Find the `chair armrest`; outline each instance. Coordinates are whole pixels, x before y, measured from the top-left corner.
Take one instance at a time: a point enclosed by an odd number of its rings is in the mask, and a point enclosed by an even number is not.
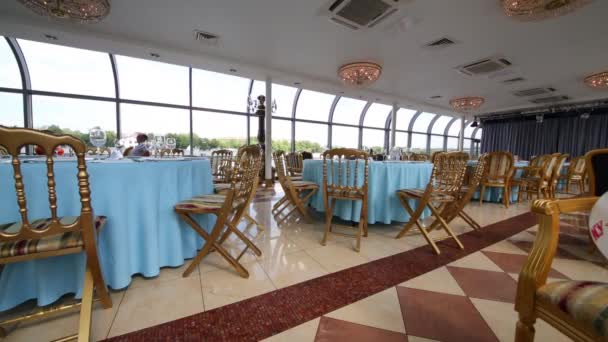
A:
[[[533,203],[532,212],[538,214],[539,220],[539,225],[537,234],[531,251],[526,262],[519,275],[515,308],[520,313],[525,312],[531,314],[534,307],[535,296],[538,289],[545,284],[556,252],[558,242],[560,226],[560,214],[579,211],[590,211],[598,199],[598,197],[587,197],[583,198],[556,200],[537,200]]]

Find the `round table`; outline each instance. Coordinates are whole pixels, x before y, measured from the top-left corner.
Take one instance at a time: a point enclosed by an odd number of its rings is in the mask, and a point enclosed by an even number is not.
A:
[[[209,160],[176,160],[135,162],[131,160],[87,161],[93,209],[96,215],[107,216],[107,222],[98,239],[101,264],[106,283],[113,289],[125,288],[131,281],[131,276],[138,273],[148,277],[158,275],[161,267],[182,265],[185,259],[193,257],[205,242],[174,213],[173,206],[178,202],[196,195],[213,193],[213,184]],[[0,277],[0,310],[6,310],[32,298],[37,298],[39,305],[48,305],[66,293],[75,293],[80,298],[85,267],[84,253],[75,254],[6,265]],[[45,162],[32,162],[21,164],[27,197],[28,215],[30,219],[50,217]],[[81,208],[77,185],[75,161],[57,161],[55,165],[59,216],[78,216]],[[0,168],[0,223],[16,222],[20,220],[14,186],[12,166],[2,161]],[[200,216],[201,226],[211,229],[215,221],[215,216]]]
[[[395,192],[400,189],[411,188],[425,188],[432,174],[433,165],[428,162],[388,161],[369,161],[368,194],[368,224],[379,223],[389,224],[394,221],[406,223],[409,219],[409,215],[403,207],[396,196]],[[323,160],[304,160],[303,171],[303,179],[317,183],[320,187],[318,192],[311,199],[311,206],[319,211],[324,211],[323,190]],[[361,207],[361,201],[347,201],[341,200],[336,203],[334,215],[343,219],[358,222],[360,217]],[[360,179],[362,178],[363,167],[359,167]],[[416,202],[412,201],[412,206],[416,207]],[[336,163],[333,168],[338,168]]]

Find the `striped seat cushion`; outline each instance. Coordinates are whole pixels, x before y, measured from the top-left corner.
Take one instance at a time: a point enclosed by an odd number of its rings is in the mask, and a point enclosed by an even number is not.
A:
[[[317,187],[317,185],[315,182],[299,180],[300,181],[292,181],[292,185],[295,187]]]
[[[398,193],[406,195],[407,197],[416,198],[420,198],[424,197],[425,189],[402,189],[397,191]],[[454,201],[455,197],[447,194],[439,193],[432,193],[431,196],[431,200],[434,201],[443,201],[441,202]]]
[[[583,324],[605,338],[608,336],[608,283],[604,283],[588,281],[562,281],[548,284],[540,288],[536,294],[539,298],[556,306],[575,320]]]
[[[0,258],[12,257],[59,250],[64,249],[84,246],[81,233],[80,231],[73,231],[64,233],[51,235],[39,239],[19,240],[0,243]],[[0,225],[0,230],[6,233],[17,233],[21,228],[22,222],[5,224]],[[45,230],[51,223],[51,218],[34,220],[31,224],[34,230]],[[104,216],[96,216],[94,222],[96,230],[100,230],[105,224],[108,219]],[[60,217],[59,220],[62,225],[69,225],[74,223],[79,219],[79,215],[74,217]]]
[[[337,197],[356,198],[361,198],[363,195],[363,191],[360,189],[328,189],[328,196],[333,197]]]
[[[225,195],[219,194],[211,194],[205,195],[197,196],[188,200],[182,201],[175,205],[175,210],[190,211],[218,211],[222,206],[225,200]]]

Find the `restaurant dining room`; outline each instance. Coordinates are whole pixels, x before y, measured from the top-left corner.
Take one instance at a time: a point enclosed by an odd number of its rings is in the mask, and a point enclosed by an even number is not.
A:
[[[608,341],[608,1],[604,0],[214,0],[4,0],[0,2],[0,342],[93,341],[445,342],[512,341],[521,342]]]

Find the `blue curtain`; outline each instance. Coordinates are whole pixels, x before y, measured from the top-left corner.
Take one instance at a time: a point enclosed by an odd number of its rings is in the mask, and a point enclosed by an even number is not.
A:
[[[558,152],[567,153],[573,156],[580,156],[593,149],[608,147],[608,110],[604,109],[600,112],[596,110],[588,119],[583,119],[573,113],[559,113],[550,117],[546,117],[542,123],[537,123],[533,117],[506,120],[484,121],[481,148],[482,153],[503,150],[509,151],[523,159],[528,159],[532,156]]]

